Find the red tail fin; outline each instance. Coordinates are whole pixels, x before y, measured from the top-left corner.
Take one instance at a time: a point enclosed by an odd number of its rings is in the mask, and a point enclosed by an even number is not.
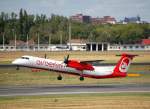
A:
[[[134,57],[138,55],[135,55],[123,53],[121,56],[121,58],[118,62],[115,68],[114,69],[113,75],[116,76],[121,77],[125,77],[131,62]]]

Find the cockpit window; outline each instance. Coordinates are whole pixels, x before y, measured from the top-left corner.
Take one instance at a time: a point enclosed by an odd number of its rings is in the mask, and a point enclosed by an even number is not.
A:
[[[29,58],[27,57],[21,57],[21,59],[25,59],[29,60]]]

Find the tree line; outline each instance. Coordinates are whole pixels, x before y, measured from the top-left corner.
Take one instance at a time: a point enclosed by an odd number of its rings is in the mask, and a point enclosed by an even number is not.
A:
[[[89,41],[100,42],[119,43],[123,44],[136,43],[140,41],[141,39],[150,37],[150,24],[124,24],[117,24],[113,25],[109,24],[93,25],[90,23],[80,23],[72,21],[68,18],[66,17],[53,14],[49,17],[43,14],[39,15],[34,15],[28,14],[26,10],[20,9],[19,15],[13,12],[9,14],[4,12],[0,12],[0,44],[4,43],[3,42],[3,35],[5,38],[5,44],[8,44],[10,40],[14,40],[15,34],[18,40],[26,41],[27,39],[27,34],[29,39],[33,39],[36,43],[38,39],[38,35],[40,39],[40,43],[45,44],[49,43],[49,38],[51,39],[51,43],[56,44],[61,43],[65,43],[68,41],[69,37],[69,24],[71,24],[71,34],[72,38],[85,39]]]

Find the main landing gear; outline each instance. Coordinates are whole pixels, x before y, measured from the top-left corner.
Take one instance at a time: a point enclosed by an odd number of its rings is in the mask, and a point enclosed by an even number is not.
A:
[[[79,81],[84,81],[84,77],[82,76],[81,75],[79,79],[81,80]]]
[[[57,78],[57,80],[62,80],[63,78],[60,74]],[[81,75],[79,79],[81,80],[79,81],[84,81],[84,77],[82,76]]]
[[[57,80],[62,80],[62,76],[60,74],[57,78]]]
[[[84,81],[83,72],[83,70],[80,75],[80,79],[79,77],[80,81]]]

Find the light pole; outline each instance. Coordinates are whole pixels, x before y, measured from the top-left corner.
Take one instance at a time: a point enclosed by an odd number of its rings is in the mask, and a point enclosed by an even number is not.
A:
[[[51,44],[51,34],[49,34],[49,48]]]
[[[4,38],[5,34],[4,32],[3,35],[3,50],[5,46],[5,36]]]
[[[40,47],[39,46],[39,39],[40,41],[39,37],[39,33],[37,33],[38,39],[38,52]]]
[[[28,41],[28,35],[27,33],[27,38],[26,42],[27,50],[29,50]]]
[[[72,50],[71,43],[71,21],[69,19],[69,50]]]
[[[60,45],[62,45],[62,31],[60,31]]]
[[[14,29],[12,29],[14,39],[15,43],[14,42],[15,48],[16,51],[16,34]]]
[[[15,51],[16,49],[16,33],[14,34],[15,38]]]

